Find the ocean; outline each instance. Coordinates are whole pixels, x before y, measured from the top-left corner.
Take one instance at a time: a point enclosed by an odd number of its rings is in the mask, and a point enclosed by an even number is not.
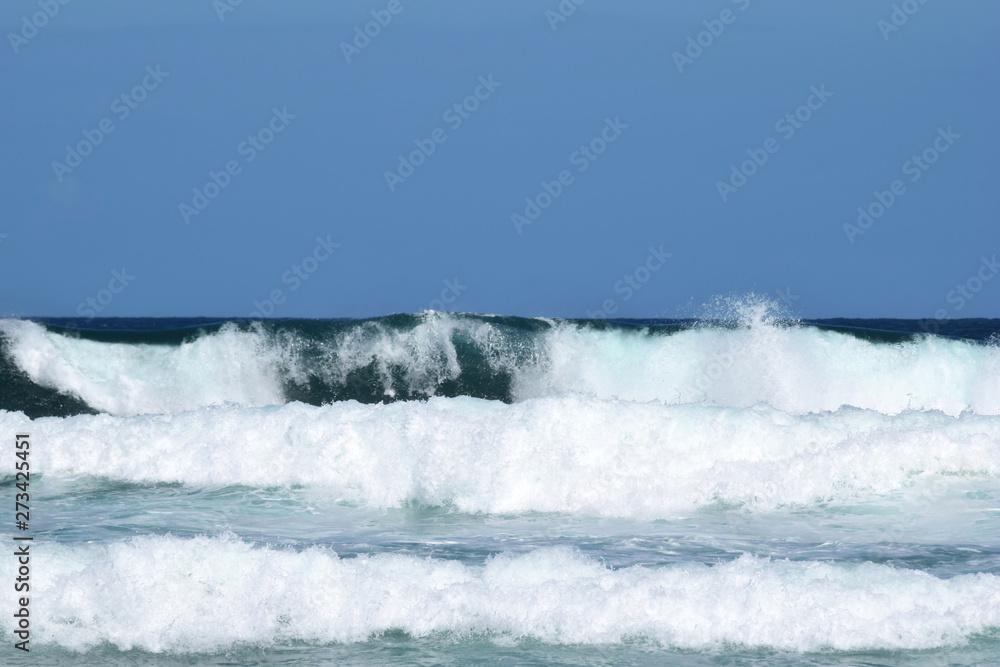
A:
[[[77,319],[0,319],[0,536],[7,548],[0,560],[0,662],[40,665],[344,664],[675,665],[997,665],[1000,657],[1000,320],[794,320],[758,306],[723,319],[567,320],[427,312],[359,320]],[[30,544],[29,654],[13,648],[19,640],[16,545]],[[30,462],[30,525],[15,524],[16,462]],[[20,435],[27,435],[31,453],[18,458]]]

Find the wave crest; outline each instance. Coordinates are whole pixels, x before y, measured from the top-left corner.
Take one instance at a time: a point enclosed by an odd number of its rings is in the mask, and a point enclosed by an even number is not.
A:
[[[698,403],[742,409],[761,403],[798,415],[850,406],[895,415],[907,410],[940,411],[953,416],[969,411],[985,415],[1000,415],[1000,346],[929,336],[859,335],[782,321],[758,303],[743,307],[741,319],[653,326],[425,313],[356,321],[233,323],[192,332],[182,341],[173,343],[111,342],[70,335],[30,321],[2,320],[0,326],[6,356],[36,384],[77,397],[96,410],[117,415],[176,412],[226,402],[249,406],[279,405],[297,400],[316,405],[339,401],[376,402],[462,396],[517,402],[531,398],[583,394],[602,398],[670,404]],[[14,396],[0,408],[28,411]]]
[[[777,561],[747,555],[712,566],[696,564],[652,568],[637,566],[615,570],[563,547],[544,549],[518,556],[500,555],[480,565],[386,554],[345,559],[319,546],[302,551],[254,547],[231,536],[187,538],[144,536],[102,546],[46,545],[46,567],[37,569],[33,582],[32,640],[81,651],[105,642],[124,650],[182,653],[218,651],[239,644],[266,646],[296,642],[315,644],[365,641],[381,633],[400,630],[415,638],[436,635],[528,638],[552,644],[605,644],[638,639],[673,648],[702,649],[731,645],[796,651],[884,649],[923,649],[964,643],[970,635],[1000,627],[1000,577],[990,574],[964,575],[945,580],[925,573],[872,564],[851,565]],[[0,621],[5,636],[12,637],[13,620],[8,613]],[[0,564],[4,577],[11,580],[12,558]]]
[[[955,419],[939,413],[909,412],[896,417],[852,409],[814,415],[791,415],[761,404],[748,410],[694,405],[668,406],[569,396],[529,400],[513,405],[467,397],[369,406],[350,401],[316,408],[297,403],[277,408],[220,407],[166,416],[114,417],[103,415],[29,421],[19,413],[0,412],[0,428],[12,433],[29,427],[36,438],[33,469],[56,475],[82,474],[138,482],[176,482],[202,486],[317,486],[331,499],[372,507],[449,506],[470,513],[568,512],[593,516],[675,518],[709,505],[740,506],[755,512],[834,501],[846,502],[905,491],[930,479],[1000,478],[1000,418],[967,414]]]

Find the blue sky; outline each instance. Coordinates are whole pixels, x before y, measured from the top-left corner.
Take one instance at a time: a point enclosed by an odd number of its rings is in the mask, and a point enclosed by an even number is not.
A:
[[[686,2],[385,0],[348,2],[197,0],[7,0],[1,5],[0,190],[0,315],[218,316],[349,317],[436,309],[575,318],[606,309],[614,317],[691,316],[716,295],[764,293],[803,317],[996,317],[1000,312],[1000,280],[992,258],[1000,252],[1000,131],[1000,4],[989,0],[690,1]]]

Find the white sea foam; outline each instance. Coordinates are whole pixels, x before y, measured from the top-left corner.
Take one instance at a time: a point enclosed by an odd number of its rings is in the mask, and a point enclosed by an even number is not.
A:
[[[220,331],[177,346],[96,342],[55,333],[34,322],[6,319],[0,321],[0,332],[7,336],[11,358],[36,383],[81,398],[97,410],[119,415],[174,412],[227,402],[257,406],[284,403],[280,378],[286,365],[283,352],[279,347],[267,344],[264,336],[259,333],[238,331],[232,326],[223,327]]]
[[[301,642],[313,644],[365,641],[387,631],[403,631],[415,637],[438,635],[533,639],[555,644],[606,644],[638,639],[670,647],[701,649],[724,646],[767,647],[793,651],[931,648],[965,643],[971,635],[1000,628],[1000,577],[990,574],[963,575],[948,579],[883,565],[776,561],[746,555],[710,566],[695,563],[654,568],[638,566],[615,570],[566,548],[546,548],[519,556],[501,555],[478,565],[390,554],[344,558],[318,546],[302,551],[253,547],[231,536],[188,538],[145,536],[103,545],[46,544],[35,556],[32,578],[32,642],[85,650],[105,642],[124,650],[182,653],[221,651],[236,644],[267,645]],[[0,629],[11,640],[13,595],[0,598]],[[13,580],[13,558],[0,559],[0,577]]]
[[[521,363],[534,364],[533,341],[516,341],[515,337],[482,320],[457,317],[447,313],[429,311],[421,314],[421,323],[411,329],[393,328],[380,321],[365,321],[322,342],[318,347],[319,352],[312,368],[298,367],[291,378],[300,383],[306,380],[304,373],[312,373],[333,384],[344,383],[350,373],[371,366],[385,389],[386,398],[391,398],[401,391],[420,396],[433,396],[443,382],[457,379],[462,371],[455,342],[456,337],[464,338],[480,351],[490,370],[516,373]],[[293,336],[284,335],[277,338],[284,349],[294,348],[296,342]],[[525,343],[531,349],[525,354]]]
[[[443,382],[457,379],[462,372],[456,336],[477,348],[484,371],[509,373],[514,400],[579,393],[603,398],[744,407],[765,403],[791,413],[830,411],[846,405],[895,415],[907,410],[938,410],[953,416],[965,411],[1000,416],[1000,347],[933,337],[898,344],[874,343],[841,333],[775,323],[760,307],[745,311],[736,328],[701,327],[663,336],[646,330],[596,329],[562,321],[538,333],[506,330],[483,319],[464,318],[443,313],[425,313],[413,329],[395,329],[380,321],[361,323],[322,342],[303,343],[290,333],[266,334],[261,329],[239,331],[233,325],[178,347],[96,342],[64,336],[27,321],[0,320],[0,331],[8,337],[11,357],[35,382],[79,397],[98,410],[119,415],[171,412],[226,402],[255,406],[286,403],[283,386],[316,377],[328,383],[343,383],[351,372],[373,367],[388,399],[402,391],[418,396],[433,396]],[[301,353],[312,345],[307,361]]]
[[[813,328],[778,324],[758,311],[751,311],[738,328],[693,328],[667,336],[620,330],[597,331],[563,323],[546,334],[539,364],[526,367],[516,376],[515,393],[518,398],[553,395],[573,391],[640,401],[658,400],[669,403],[704,402],[720,406],[747,407],[763,402],[788,412],[801,413],[835,410],[846,405],[895,415],[905,410],[939,410],[954,416],[966,410],[993,415],[1000,414],[1000,351],[995,347],[935,337],[897,344],[873,343],[845,334]]]
[[[850,501],[893,493],[927,495],[937,481],[975,477],[985,480],[1000,479],[1000,418],[967,413],[957,418],[934,412],[908,412],[895,416],[849,408],[831,413],[792,415],[764,405],[743,409],[695,405],[669,406],[573,396],[531,399],[513,405],[464,397],[375,405],[344,402],[318,407],[297,403],[268,408],[215,407],[184,413],[123,418],[104,415],[29,420],[20,413],[0,412],[0,432],[28,431],[35,437],[33,470],[54,475],[88,474],[138,482],[181,482],[196,485],[317,486],[330,498],[372,507],[397,507],[413,503],[484,513],[569,512],[597,516],[667,518],[685,515],[698,507],[720,503],[758,511],[830,501]],[[12,443],[0,441],[0,456],[8,456]]]

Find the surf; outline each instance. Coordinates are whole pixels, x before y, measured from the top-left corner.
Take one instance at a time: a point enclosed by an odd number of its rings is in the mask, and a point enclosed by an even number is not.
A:
[[[908,410],[939,411],[954,417],[966,411],[984,415],[1000,415],[1000,348],[993,343],[910,333],[844,329],[781,320],[764,308],[747,306],[731,320],[627,322],[581,321],[462,315],[432,312],[361,320],[227,322],[170,332],[93,332],[24,320],[0,320],[1,373],[12,390],[4,394],[0,408],[41,416],[101,412],[115,415],[166,414],[228,403],[252,407],[301,402],[317,405],[352,400],[369,403],[465,396],[515,403],[531,398],[580,394],[602,398],[676,405],[690,403],[744,408],[763,403],[795,415],[831,411],[847,406],[895,415]]]
[[[1000,475],[1000,417],[911,411],[895,416],[853,408],[814,414],[791,414],[762,404],[746,409],[713,406],[631,402],[574,395],[529,399],[513,404],[462,397],[368,405],[350,401],[316,407],[300,403],[269,407],[217,406],[175,414],[126,417],[95,415],[30,420],[22,413],[0,412],[0,430],[33,433],[34,470],[59,477],[85,475],[137,483],[179,483],[199,487],[316,487],[329,500],[376,508],[416,506],[445,507],[468,513],[499,514],[545,512],[646,519],[676,518],[706,507],[738,508],[757,513],[830,504],[846,504],[904,493],[904,504],[930,505],[941,493],[933,489],[980,482],[995,484]]]
[[[46,544],[46,566],[39,568],[33,586],[46,602],[34,611],[37,642],[81,652],[106,644],[119,649],[178,654],[218,652],[237,646],[312,645],[362,642],[394,632],[413,638],[487,639],[506,642],[531,640],[554,645],[603,645],[634,642],[679,649],[774,649],[798,652],[921,649],[963,645],[1000,627],[1000,576],[982,573],[943,579],[923,572],[870,563],[852,564],[774,560],[746,554],[709,565],[692,562],[660,567],[635,566],[615,569],[566,547],[543,548],[522,554],[502,554],[476,564],[385,553],[346,558],[320,545],[301,550],[251,544],[229,533],[212,537],[141,536],[102,544]],[[0,573],[10,580],[12,559],[2,560]],[[14,621],[5,614],[0,626],[9,637]]]

